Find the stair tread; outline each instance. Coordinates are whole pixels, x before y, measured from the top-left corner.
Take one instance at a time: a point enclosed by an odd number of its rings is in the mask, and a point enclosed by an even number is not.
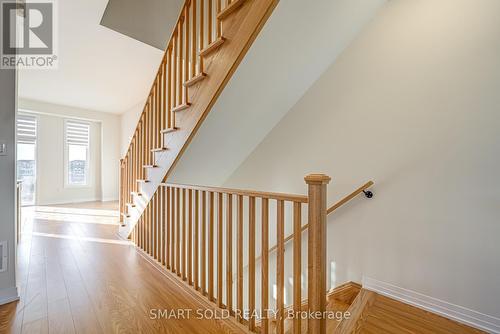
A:
[[[155,164],[152,165],[143,165],[144,168],[156,168],[159,166]]]
[[[207,56],[218,48],[224,43],[226,39],[224,37],[220,36],[214,41],[210,44],[204,49],[200,51],[199,55],[202,56]]]
[[[137,179],[137,182],[144,183],[146,183],[151,182],[149,180],[145,179]]]
[[[230,4],[216,16],[218,20],[222,20],[224,19],[241,7],[245,1],[246,0],[235,0]]]
[[[186,109],[190,107],[191,105],[191,103],[185,103],[183,104],[182,104],[172,109],[172,112],[178,112]]]
[[[177,131],[178,130],[180,129],[176,127],[170,127],[172,128],[167,128],[160,131],[163,134],[165,134]]]
[[[132,195],[137,196],[142,196],[142,193],[138,192],[131,192]]]
[[[203,72],[201,72],[192,78],[184,82],[183,85],[186,87],[190,87],[201,81],[207,77],[207,74]]]
[[[164,151],[168,149],[167,147],[157,147],[159,148],[155,148],[151,149],[151,152],[157,152]]]

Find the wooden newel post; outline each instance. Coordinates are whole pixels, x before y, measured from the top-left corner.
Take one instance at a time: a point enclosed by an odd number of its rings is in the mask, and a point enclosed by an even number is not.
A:
[[[308,333],[326,334],[326,319],[325,315],[326,307],[326,222],[327,209],[326,207],[327,191],[327,185],[331,179],[329,176],[322,174],[311,174],[305,177],[305,181],[308,185],[308,275],[308,313],[310,316],[308,320]]]

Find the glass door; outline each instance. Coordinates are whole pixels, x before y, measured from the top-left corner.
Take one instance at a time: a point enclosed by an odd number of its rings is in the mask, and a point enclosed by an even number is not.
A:
[[[36,142],[37,122],[36,117],[27,115],[18,115],[17,126],[17,175],[18,181],[22,181],[21,202],[21,206],[35,205],[36,201],[36,152]]]

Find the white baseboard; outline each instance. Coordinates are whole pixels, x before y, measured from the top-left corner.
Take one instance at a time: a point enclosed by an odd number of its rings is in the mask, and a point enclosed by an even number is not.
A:
[[[17,287],[12,287],[10,288],[1,289],[0,292],[0,305],[6,304],[14,301],[19,300],[19,296]]]
[[[362,284],[364,288],[400,301],[448,318],[491,333],[500,333],[500,318],[491,316],[441,300],[383,282],[367,277],[363,277]]]
[[[118,199],[113,197],[108,197],[110,198],[83,198],[70,200],[66,200],[54,201],[43,203],[38,203],[35,205],[40,206],[47,206],[53,205],[72,204],[76,203],[95,202],[103,202],[114,201],[118,201]]]
[[[101,201],[103,202],[114,201],[118,201],[119,199],[115,197],[104,197],[106,198],[102,198]]]
[[[80,198],[68,200],[69,199],[64,200],[50,201],[51,202],[38,203],[35,205],[40,206],[60,205],[67,204],[82,203],[89,202],[97,202],[101,201],[101,199],[92,197],[93,198]]]

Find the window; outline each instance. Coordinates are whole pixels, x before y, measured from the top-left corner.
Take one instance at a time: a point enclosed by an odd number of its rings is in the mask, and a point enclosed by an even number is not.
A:
[[[85,122],[72,120],[65,120],[65,154],[66,184],[70,186],[86,186],[89,182],[89,160],[90,128],[90,124]]]
[[[36,183],[36,150],[37,128],[37,121],[36,117],[28,115],[18,115],[17,120],[17,176],[18,180],[22,181],[21,201],[21,205],[35,205]]]

